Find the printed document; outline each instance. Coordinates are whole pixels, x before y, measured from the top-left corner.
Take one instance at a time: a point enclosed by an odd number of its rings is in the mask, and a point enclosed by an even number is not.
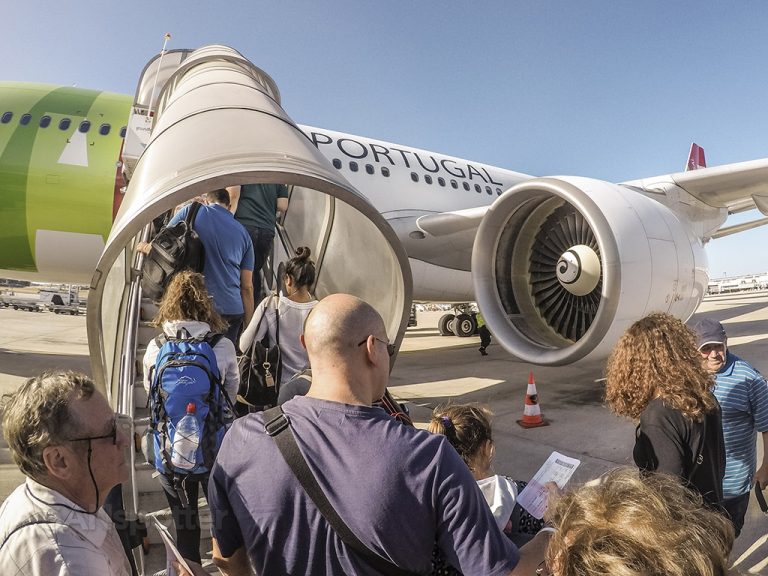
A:
[[[547,508],[548,493],[545,485],[549,482],[554,482],[562,490],[581,461],[556,452],[553,452],[518,496],[517,502],[534,517],[538,519],[542,518]]]
[[[166,570],[168,576],[177,576],[177,572],[173,564],[174,560],[178,561],[181,566],[191,574],[194,573],[180,553],[176,546],[172,536],[166,527],[158,520],[153,516],[149,516],[150,519],[160,535],[166,548],[166,553],[167,561]]]

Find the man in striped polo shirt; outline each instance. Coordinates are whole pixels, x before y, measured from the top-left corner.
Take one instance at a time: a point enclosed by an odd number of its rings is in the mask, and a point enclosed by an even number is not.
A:
[[[714,393],[722,407],[722,421],[726,452],[726,468],[723,483],[723,505],[733,521],[737,537],[742,529],[752,487],[757,481],[762,489],[768,486],[768,458],[764,458],[761,466],[756,471],[756,436],[759,431],[762,436],[764,454],[768,454],[768,383],[758,371],[728,350],[726,333],[721,323],[711,319],[703,319],[693,327],[704,368],[715,377]]]

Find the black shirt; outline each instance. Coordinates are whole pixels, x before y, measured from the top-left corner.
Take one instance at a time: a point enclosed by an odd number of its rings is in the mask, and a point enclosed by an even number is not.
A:
[[[699,492],[707,503],[717,506],[722,502],[722,483],[725,467],[725,454],[720,407],[706,414],[702,421],[696,422],[687,418],[680,412],[666,406],[661,398],[651,401],[641,415],[636,434],[636,441],[633,453],[634,461],[641,470],[658,471],[678,476],[692,488]]]

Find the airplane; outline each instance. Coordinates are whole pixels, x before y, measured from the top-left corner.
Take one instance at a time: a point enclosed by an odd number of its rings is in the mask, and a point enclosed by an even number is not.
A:
[[[521,360],[542,365],[560,365],[605,355],[630,323],[652,311],[666,311],[685,320],[693,314],[705,294],[709,279],[704,245],[708,240],[765,224],[768,217],[729,228],[721,228],[729,214],[756,208],[768,215],[768,159],[706,168],[703,150],[693,145],[685,171],[619,183],[569,176],[538,177],[434,152],[310,126],[296,126],[325,160],[326,168],[357,190],[391,228],[408,259],[415,301],[476,302],[494,335],[507,350]],[[2,81],[0,90],[0,184],[5,202],[0,217],[0,277],[89,283],[125,196],[126,180],[144,149],[149,150],[145,125],[135,121],[139,97],[75,88]],[[441,318],[441,332],[473,333],[471,318],[464,313]],[[192,51],[162,52],[156,67],[184,68]],[[267,75],[255,67],[274,101],[277,91]],[[169,102],[168,92],[155,94],[154,86],[149,100]],[[145,124],[154,120],[151,106],[142,113]]]
[[[150,239],[152,221],[175,206],[210,189],[253,182],[288,184],[290,204],[279,226],[278,251],[288,255],[294,246],[310,245],[318,267],[315,296],[346,290],[368,300],[383,316],[391,342],[400,345],[412,300],[476,303],[497,340],[516,358],[534,364],[560,365],[604,356],[630,323],[652,311],[665,311],[687,320],[701,302],[709,282],[704,245],[709,239],[766,224],[768,217],[723,229],[727,214],[755,208],[768,215],[768,159],[706,168],[703,151],[693,146],[684,172],[619,183],[569,176],[537,177],[420,149],[294,123],[281,106],[277,84],[238,51],[213,44],[196,50],[161,51],[142,71],[135,96],[26,83],[0,82],[0,188],[4,202],[0,217],[0,277],[89,283],[87,322],[92,377],[120,417],[119,424],[131,438],[141,439],[149,424],[146,393],[142,385],[140,353],[157,332],[147,323],[156,308],[142,297],[140,286],[142,255],[134,250],[136,242]],[[128,520],[163,513],[165,498],[138,450],[129,450],[132,477],[121,489]],[[149,553],[131,552],[143,575],[165,567],[164,545],[153,540]],[[471,317],[441,318],[441,328],[471,334]]]

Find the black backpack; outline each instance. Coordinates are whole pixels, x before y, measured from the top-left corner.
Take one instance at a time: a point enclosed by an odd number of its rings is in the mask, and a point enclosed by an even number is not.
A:
[[[195,218],[201,206],[199,202],[194,202],[190,207],[185,219],[172,226],[165,226],[160,230],[152,241],[150,253],[145,257],[143,266],[141,283],[143,295],[157,302],[161,299],[165,289],[176,272],[188,269],[198,272],[202,272],[204,263],[204,247],[198,235],[193,228]]]

